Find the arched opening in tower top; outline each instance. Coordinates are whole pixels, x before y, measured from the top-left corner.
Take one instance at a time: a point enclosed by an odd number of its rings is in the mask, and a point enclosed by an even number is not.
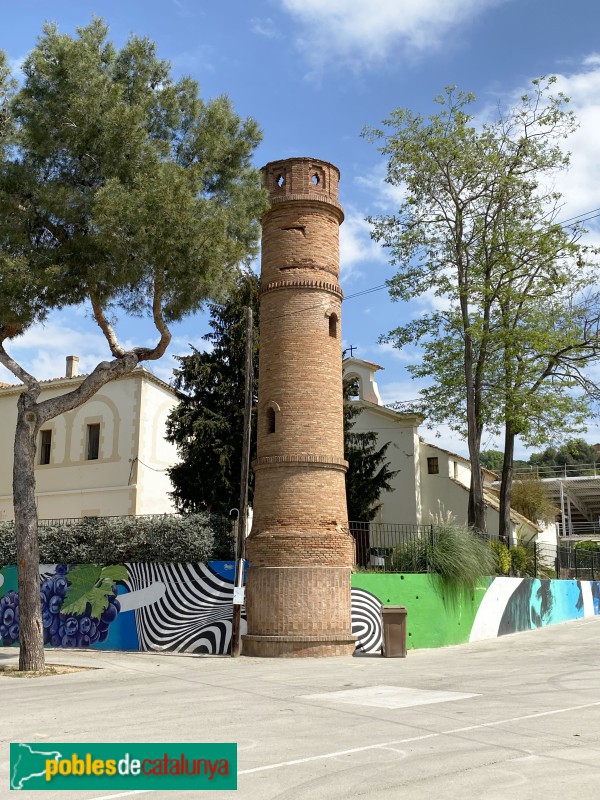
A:
[[[338,322],[338,318],[336,314],[331,314],[329,317],[329,336],[333,338],[337,338]]]
[[[283,175],[279,174],[276,179],[277,186],[281,188],[283,187],[285,183],[285,179]]]
[[[268,407],[266,411],[266,430],[268,434],[272,434],[276,432],[276,412],[272,407]]]
[[[315,186],[318,186],[320,182],[320,178],[318,174],[316,173],[314,173],[311,178],[312,181]]]

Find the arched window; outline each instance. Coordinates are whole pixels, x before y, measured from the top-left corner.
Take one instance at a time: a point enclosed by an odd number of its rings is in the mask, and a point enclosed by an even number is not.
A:
[[[360,399],[361,395],[360,386],[360,381],[357,375],[346,375],[344,378],[344,384],[346,388],[347,397],[350,399]]]
[[[329,316],[329,335],[333,338],[337,338],[338,318],[334,313]]]
[[[266,411],[266,431],[269,435],[276,432],[276,415],[275,411],[272,407],[268,407]]]

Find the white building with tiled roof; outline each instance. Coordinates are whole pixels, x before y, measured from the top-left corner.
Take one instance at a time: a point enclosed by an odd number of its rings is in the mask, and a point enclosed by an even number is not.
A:
[[[168,494],[172,487],[165,470],[177,461],[176,448],[164,440],[167,415],[178,402],[174,390],[142,366],[130,374],[108,383],[84,405],[45,424],[39,435],[35,469],[38,515],[40,519],[167,513],[175,510]],[[4,455],[0,461],[0,519],[13,520],[12,491],[13,448],[17,401],[22,385],[1,384],[0,389],[0,451]],[[65,377],[43,381],[41,399],[57,396],[78,387],[84,377],[77,374],[77,357],[68,357]]]
[[[344,377],[355,379],[358,393],[352,400],[362,408],[362,413],[355,418],[354,432],[372,431],[377,434],[379,445],[391,442],[386,454],[390,467],[398,472],[391,481],[394,491],[384,492],[380,498],[381,506],[375,521],[398,524],[430,524],[435,517],[450,512],[459,523],[467,523],[471,467],[468,459],[425,441],[419,436],[419,427],[425,419],[421,414],[399,412],[383,405],[375,378],[375,372],[383,368],[374,363],[352,357],[344,360]],[[533,538],[550,542],[557,540],[554,526],[549,532],[512,510],[511,515],[512,526],[511,539],[515,543],[518,532],[524,534],[526,539]],[[499,526],[498,498],[491,485],[497,478],[496,474],[488,470],[483,470],[484,479],[487,529],[490,534],[497,535]]]

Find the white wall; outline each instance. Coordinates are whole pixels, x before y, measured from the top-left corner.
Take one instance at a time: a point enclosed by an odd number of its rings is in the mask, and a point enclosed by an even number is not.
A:
[[[84,405],[51,421],[42,428],[52,430],[51,464],[36,464],[36,494],[39,518],[52,518],[170,512],[173,507],[168,495],[170,485],[164,469],[176,462],[174,448],[163,441],[166,416],[176,400],[172,392],[156,382],[145,371],[139,370],[130,375],[107,384]],[[13,445],[18,393],[16,389],[0,389],[0,518],[13,519],[12,482]],[[86,459],[86,436],[88,424],[100,424],[100,443],[98,460]],[[79,385],[81,378],[55,381],[43,387],[41,398],[50,398],[67,392]],[[149,466],[142,468],[136,458]]]
[[[177,403],[173,393],[157,383],[150,380],[143,380],[141,387],[141,410],[139,424],[139,434],[136,469],[136,482],[138,489],[135,514],[171,513],[175,511],[175,507],[169,496],[172,488],[166,469],[178,461],[176,446],[165,441],[166,418]]]
[[[387,409],[369,404],[363,404],[363,411],[355,419],[354,432],[376,432],[379,446],[391,441],[385,457],[390,463],[390,468],[398,472],[391,481],[394,491],[384,492],[380,498],[382,505],[376,520],[381,522],[419,524],[422,516],[421,504],[418,483],[415,479],[418,474],[418,464],[419,442],[417,431],[417,421],[411,416],[406,418]]]

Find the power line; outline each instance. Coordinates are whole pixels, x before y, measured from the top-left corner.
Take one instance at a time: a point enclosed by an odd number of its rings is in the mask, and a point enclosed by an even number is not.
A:
[[[593,213],[596,212],[600,212],[600,208],[596,208],[565,220],[558,224],[562,227],[572,227],[577,224],[586,222],[600,217],[600,213]],[[353,293],[345,296],[345,300],[353,299],[357,297],[376,292],[389,287],[387,283],[386,283]]]
[[[363,295],[372,293],[387,288],[387,284],[382,284],[377,286],[348,295],[345,296],[344,300],[352,299]]]
[[[595,212],[600,212],[600,208],[597,208],[587,211],[566,219],[556,224],[563,226],[568,223],[575,221],[586,221],[579,218],[589,215],[587,214],[596,214],[596,216],[600,216]],[[590,219],[595,217],[589,217]]]

